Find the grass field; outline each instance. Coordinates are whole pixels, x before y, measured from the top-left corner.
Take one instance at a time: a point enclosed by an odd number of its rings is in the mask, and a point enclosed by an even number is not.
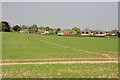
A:
[[[2,65],[3,63],[2,72],[2,77],[5,78],[12,78],[10,77],[17,78],[44,78],[93,78],[117,78],[118,76],[118,63],[115,61],[118,61],[118,38],[114,38],[96,37],[75,37],[46,35],[34,34],[16,33],[8,32],[3,32],[2,35]],[[109,62],[104,62],[107,61]],[[65,63],[68,62],[70,63]],[[33,63],[35,64],[30,64]]]

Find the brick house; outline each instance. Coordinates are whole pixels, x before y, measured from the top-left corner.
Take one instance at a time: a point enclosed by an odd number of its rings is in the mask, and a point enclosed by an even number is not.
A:
[[[77,33],[74,29],[73,31],[70,31],[70,35],[75,35]]]
[[[60,31],[59,30],[58,35],[75,35],[76,33],[77,32],[73,30],[71,31]]]
[[[60,31],[59,30],[58,35],[64,35],[64,31]]]
[[[94,34],[99,36],[103,36],[107,35],[107,31],[97,30],[95,30]]]
[[[38,33],[45,34],[49,34],[49,31],[47,31],[44,29],[38,29]]]
[[[91,31],[87,28],[84,30],[83,30],[81,35],[93,35],[93,32]]]

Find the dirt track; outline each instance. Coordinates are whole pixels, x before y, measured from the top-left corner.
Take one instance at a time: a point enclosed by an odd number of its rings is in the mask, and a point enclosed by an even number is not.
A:
[[[120,58],[50,58],[46,59],[23,59],[11,60],[0,60],[1,61],[29,61],[42,60],[82,60],[85,59],[83,60],[87,59],[85,60],[95,59],[93,60],[100,59],[110,59],[108,60],[115,59],[120,59]]]
[[[41,39],[35,38],[33,39],[36,39],[45,43],[48,43],[53,45],[60,46],[65,48],[69,48],[83,52],[94,54],[99,55],[105,56],[109,58],[110,58],[110,55],[108,54],[102,54],[98,52],[94,52],[85,50],[80,49],[72,48],[68,46],[61,45],[51,42],[46,41]],[[109,51],[108,53],[116,53],[118,52],[113,52]]]
[[[118,63],[118,61],[61,61],[57,62],[32,62],[18,63],[1,63],[0,65],[18,65],[21,64],[19,65],[26,64],[69,64],[82,63],[88,63],[92,64],[97,63]],[[120,61],[119,60],[119,62],[120,62]]]

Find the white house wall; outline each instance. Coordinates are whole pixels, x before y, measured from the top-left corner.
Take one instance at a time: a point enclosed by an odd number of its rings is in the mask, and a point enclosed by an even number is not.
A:
[[[107,34],[96,34],[94,35],[101,36],[105,36]]]
[[[89,34],[80,34],[83,35],[91,35]]]

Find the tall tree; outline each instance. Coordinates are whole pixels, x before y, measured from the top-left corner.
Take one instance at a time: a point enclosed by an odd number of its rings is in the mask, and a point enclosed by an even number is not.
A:
[[[61,29],[62,28],[57,28],[56,31],[60,31]]]
[[[23,25],[22,25],[21,29],[27,29],[27,26]]]
[[[77,27],[75,27],[71,30],[75,30],[76,32],[80,32],[80,29]]]
[[[51,27],[49,30],[53,31],[53,29]]]
[[[34,25],[30,27],[30,33],[35,33],[39,30],[38,29],[37,25]]]
[[[120,32],[117,32],[118,36],[119,38],[120,36]]]
[[[71,31],[71,29],[64,29],[64,31]]]
[[[46,27],[45,28],[46,31],[50,30],[50,27],[48,26]]]
[[[107,35],[109,36],[112,36],[112,34],[109,30]]]
[[[43,26],[39,27],[39,29],[45,29],[45,27],[41,27]]]
[[[2,30],[2,23],[0,21],[0,33]]]
[[[10,26],[8,22],[4,21],[2,21],[2,31],[9,32],[10,32]]]
[[[77,27],[75,27],[71,30],[74,30],[78,33],[76,34],[81,34],[81,30]]]
[[[13,30],[17,32],[20,31],[20,26],[16,25],[14,27],[13,25]]]
[[[62,28],[57,28],[55,33],[58,34],[58,33],[61,29]]]

